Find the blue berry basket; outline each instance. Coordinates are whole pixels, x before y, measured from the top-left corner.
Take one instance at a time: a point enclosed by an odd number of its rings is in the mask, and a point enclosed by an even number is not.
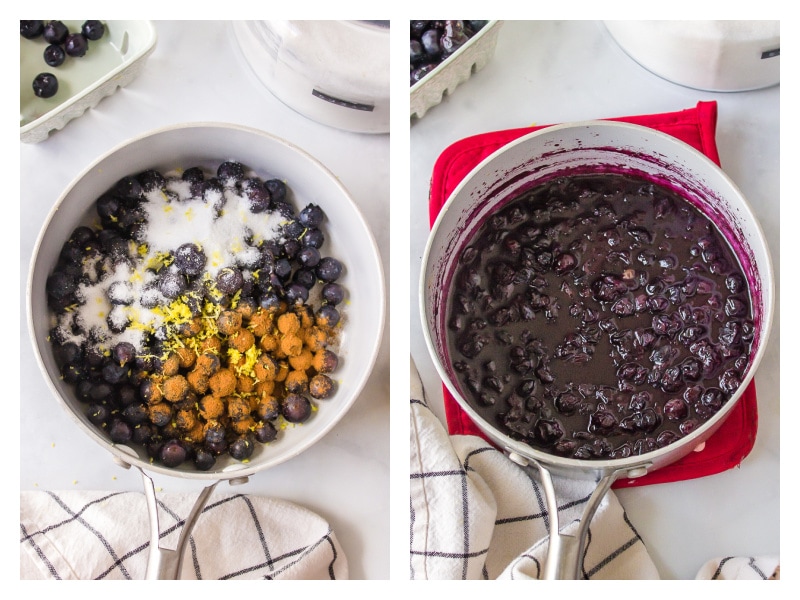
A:
[[[148,58],[155,49],[157,41],[155,26],[151,21],[105,21],[106,33],[99,41],[89,43],[89,49],[85,56],[68,60],[60,67],[50,67],[42,60],[42,53],[47,44],[41,38],[30,40],[20,37],[20,140],[25,143],[35,143],[44,141],[55,131],[61,130],[72,120],[82,115],[122,87],[126,86],[142,73]],[[51,98],[40,98],[34,94],[31,84],[35,76],[44,71],[52,72],[59,80],[59,91]],[[82,21],[62,21],[72,31],[79,31]]]

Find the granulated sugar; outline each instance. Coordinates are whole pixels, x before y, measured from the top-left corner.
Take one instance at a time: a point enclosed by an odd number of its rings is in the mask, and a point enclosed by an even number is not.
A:
[[[220,192],[207,193],[204,198],[191,196],[191,183],[180,179],[180,172],[165,173],[167,181],[164,190],[156,189],[146,194],[142,207],[146,214],[146,224],[137,242],[130,242],[126,257],[99,256],[83,262],[84,282],[78,288],[78,305],[57,317],[56,329],[64,341],[87,342],[105,352],[121,341],[128,341],[141,351],[150,333],[157,330],[164,322],[163,312],[158,309],[169,305],[171,301],[155,284],[167,272],[179,273],[169,259],[178,247],[186,243],[199,244],[206,257],[205,272],[212,280],[223,267],[236,266],[247,277],[258,265],[261,254],[258,245],[265,240],[281,240],[281,227],[287,220],[277,212],[251,213],[249,200],[230,184]],[[181,293],[181,289],[169,290],[166,285],[163,289],[173,298]]]

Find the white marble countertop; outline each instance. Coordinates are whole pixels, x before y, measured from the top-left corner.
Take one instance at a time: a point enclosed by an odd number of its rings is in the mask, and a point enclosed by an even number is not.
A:
[[[389,136],[348,133],[316,123],[283,105],[262,85],[239,55],[229,22],[206,20],[186,22],[156,21],[158,44],[139,78],[39,144],[20,144],[21,227],[20,260],[21,293],[20,372],[20,486],[22,490],[51,489],[143,490],[139,474],[119,468],[108,453],[77,428],[57,404],[36,363],[27,329],[24,292],[33,245],[51,206],[71,180],[93,160],[117,144],[146,131],[180,122],[203,121],[232,122],[265,130],[300,146],[330,169],[341,180],[363,212],[378,243],[389,288]],[[389,577],[389,350],[387,325],[376,366],[362,393],[346,416],[319,443],[290,461],[252,476],[247,484],[232,489],[223,484],[214,492],[265,495],[294,502],[315,512],[330,523],[348,558],[351,579],[384,579]],[[162,492],[196,491],[199,483],[171,477],[154,479]]]
[[[443,418],[441,386],[422,339],[417,298],[420,263],[428,231],[427,212],[428,183],[435,159],[448,144],[473,134],[537,124],[679,110],[693,106],[700,100],[716,100],[719,107],[717,138],[722,166],[749,199],[769,241],[776,274],[780,274],[779,137],[779,88],[727,95],[699,92],[664,81],[642,69],[617,47],[600,22],[572,21],[564,22],[505,22],[493,61],[410,128],[410,197],[393,198],[411,210],[409,290],[395,286],[392,308],[410,315],[410,349],[435,411]],[[103,152],[139,133],[172,123],[203,120],[235,122],[267,130],[306,149],[336,174],[361,207],[379,245],[389,288],[389,175],[406,176],[402,168],[389,168],[389,135],[360,135],[327,128],[294,112],[270,94],[239,59],[228,23],[210,20],[187,22],[157,21],[158,45],[139,78],[39,145],[20,144],[20,315],[25,317],[24,289],[33,245],[51,205],[76,174]],[[780,553],[779,304],[769,347],[756,378],[759,402],[759,431],[754,449],[738,469],[703,479],[616,491],[664,579],[692,579],[704,561],[718,556]],[[394,503],[390,520],[389,433],[403,430],[402,417],[389,425],[389,319],[374,373],[353,408],[321,442],[293,460],[253,476],[246,485],[232,491],[273,496],[298,503],[328,519],[347,553],[352,579],[386,579],[390,572],[389,528],[405,535],[408,504]],[[141,490],[139,475],[116,466],[110,455],[77,429],[58,406],[36,365],[24,317],[20,319],[20,489],[82,489]],[[174,478],[156,480],[163,491],[196,490],[197,484]],[[393,542],[400,577],[408,541],[399,534]],[[406,463],[392,457],[392,479],[403,485],[407,480]],[[405,353],[393,352],[399,375],[408,372]],[[405,406],[405,382],[397,382],[396,406]],[[393,85],[394,98],[406,93],[404,79]],[[392,226],[395,238],[409,234]]]
[[[743,93],[707,93],[667,82],[640,67],[617,46],[600,21],[538,22],[504,22],[493,60],[410,128],[411,215],[427,215],[428,184],[436,157],[451,143],[474,134],[540,124],[673,111],[694,107],[698,101],[715,100],[718,104],[717,140],[722,167],[748,198],[768,240],[776,274],[780,274],[779,129],[779,87]],[[780,401],[779,368],[779,309],[777,305],[770,344],[756,377],[760,425],[754,449],[738,468],[706,478],[616,491],[634,526],[641,535],[663,579],[693,579],[706,560],[727,556],[779,555],[780,551],[779,435]],[[429,357],[421,331],[417,294],[420,266],[428,231],[427,218],[411,218],[410,349],[435,412],[443,419],[441,383]]]

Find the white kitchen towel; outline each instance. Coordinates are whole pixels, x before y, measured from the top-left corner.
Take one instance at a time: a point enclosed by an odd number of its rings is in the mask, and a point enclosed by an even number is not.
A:
[[[186,547],[180,579],[348,579],[347,559],[328,523],[318,515],[298,505],[271,498],[242,494],[225,495],[213,493],[196,523]],[[36,491],[20,492],[20,579],[144,579],[147,565],[150,527],[145,495],[139,492],[82,491]],[[158,495],[161,548],[175,548],[184,522],[197,498],[188,493],[163,493]]]
[[[780,568],[778,556],[740,557],[731,556],[710,560],[700,569],[697,575],[696,579],[721,580],[775,580],[780,579]]]
[[[451,436],[427,405],[421,383],[412,359],[411,371],[410,579],[541,579],[547,550],[549,519],[542,486],[536,477],[509,460],[505,455],[477,436]],[[613,492],[608,491],[589,526],[586,548],[580,572],[581,579],[660,579],[659,574],[642,540]],[[557,480],[556,492],[562,533],[575,532],[579,517],[595,486],[592,482]],[[775,558],[768,557],[761,559],[723,559],[709,562],[697,575],[698,579],[756,578],[759,568],[768,579],[779,563]]]

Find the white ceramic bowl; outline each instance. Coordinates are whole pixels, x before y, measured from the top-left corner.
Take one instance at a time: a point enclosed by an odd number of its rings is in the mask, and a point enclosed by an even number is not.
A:
[[[186,478],[216,480],[243,477],[290,459],[311,446],[333,428],[354,403],[370,374],[378,352],[385,315],[384,277],[379,253],[372,234],[356,204],[335,176],[314,158],[298,147],[264,132],[236,125],[217,123],[190,123],[172,126],[144,134],[118,146],[99,158],[76,177],[57,201],[43,226],[35,247],[28,280],[27,301],[29,325],[35,352],[44,376],[58,401],[79,427],[118,459],[146,470]],[[220,457],[212,471],[198,472],[191,464],[172,469],[151,462],[144,451],[113,444],[107,435],[89,422],[84,414],[86,406],[78,401],[71,386],[61,380],[48,337],[51,320],[45,293],[45,282],[56,261],[62,246],[75,227],[90,220],[94,214],[94,200],[122,177],[152,168],[167,172],[178,167],[201,166],[215,169],[223,160],[238,160],[264,178],[279,178],[286,182],[297,210],[311,202],[319,205],[327,214],[325,253],[341,260],[346,269],[338,281],[347,289],[346,302],[340,305],[343,327],[338,351],[340,364],[332,375],[337,383],[336,392],[302,425],[286,428],[276,441],[267,445],[258,444],[248,463]]]
[[[43,60],[42,53],[47,45],[42,38],[28,40],[21,37],[20,46],[20,140],[26,143],[36,143],[47,139],[52,132],[62,129],[69,122],[134,80],[142,71],[148,58],[155,48],[157,37],[154,24],[149,21],[104,21],[106,28],[105,36],[96,42],[90,42],[89,50],[85,56],[80,58],[70,58],[58,67],[49,67]],[[59,79],[59,92],[50,99],[39,98],[34,95],[31,84],[35,76],[42,72],[53,72]],[[65,21],[64,23],[72,33],[78,31],[83,21]]]

